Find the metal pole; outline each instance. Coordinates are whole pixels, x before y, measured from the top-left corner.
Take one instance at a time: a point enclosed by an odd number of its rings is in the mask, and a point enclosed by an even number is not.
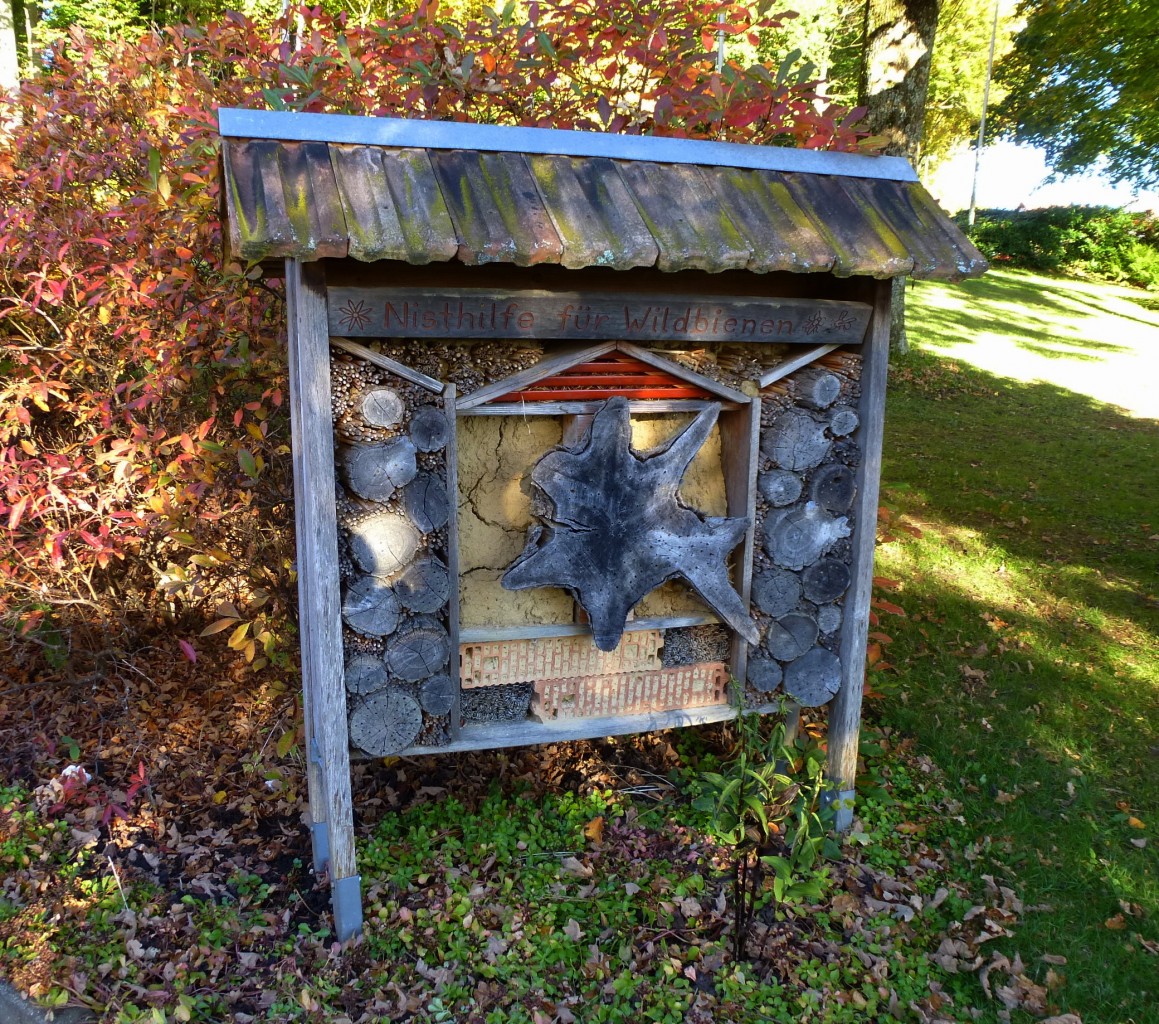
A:
[[[719,75],[723,71],[724,59],[725,34],[723,29],[719,29],[717,35],[716,71]],[[722,25],[725,23],[725,13],[722,11],[718,13],[718,23]]]
[[[980,162],[985,140],[986,121],[995,49],[1000,0],[995,0],[988,60],[984,91],[983,102],[976,148],[976,153],[971,195],[968,211],[967,223],[969,227],[973,227],[975,223],[977,191],[980,169]]]

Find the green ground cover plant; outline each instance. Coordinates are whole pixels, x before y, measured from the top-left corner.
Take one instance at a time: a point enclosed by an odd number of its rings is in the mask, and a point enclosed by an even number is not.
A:
[[[878,674],[883,718],[914,737],[951,779],[951,791],[1001,877],[1026,905],[1051,908],[1025,917],[1017,936],[1022,957],[1066,957],[1064,1003],[1089,1023],[1159,1020],[1159,734],[1159,505],[1159,422],[1154,393],[1159,375],[1159,313],[1135,302],[1137,292],[1000,271],[961,286],[922,285],[911,291],[915,350],[895,366],[888,415],[883,498],[891,516],[911,524],[879,549],[878,573],[902,583],[890,596],[907,614],[891,618],[889,655],[898,671]]]

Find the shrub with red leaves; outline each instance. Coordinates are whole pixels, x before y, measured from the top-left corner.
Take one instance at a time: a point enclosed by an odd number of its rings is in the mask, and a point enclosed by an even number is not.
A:
[[[409,14],[361,27],[307,8],[267,26],[233,14],[211,27],[179,27],[131,41],[95,41],[76,34],[52,52],[43,73],[24,84],[7,114],[13,123],[0,140],[0,328],[5,340],[0,410],[0,615],[14,634],[32,638],[84,621],[92,629],[86,647],[145,642],[161,628],[186,630],[209,609],[237,622],[229,642],[259,669],[276,650],[290,582],[289,496],[280,287],[222,255],[215,108],[233,106],[463,120],[849,149],[863,141],[852,124],[859,113],[824,107],[817,84],[730,61],[716,71],[716,34],[749,37],[778,23],[734,2],[651,0],[540,0],[525,20],[511,13],[455,23],[426,2]],[[66,641],[58,656],[77,657]]]

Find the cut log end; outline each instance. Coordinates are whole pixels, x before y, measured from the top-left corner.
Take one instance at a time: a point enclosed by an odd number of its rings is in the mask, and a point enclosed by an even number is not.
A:
[[[371,501],[386,501],[399,489],[414,479],[417,472],[416,450],[410,439],[405,437],[396,437],[382,444],[352,445],[340,449],[338,456],[344,482],[354,494]]]
[[[358,702],[348,718],[351,743],[372,756],[381,757],[393,755],[409,747],[415,740],[422,726],[422,711],[417,701],[397,688],[392,687],[369,695]]]
[[[810,413],[800,409],[791,409],[776,419],[770,428],[763,433],[760,450],[781,469],[796,472],[810,469],[820,464],[829,452],[832,443],[826,432],[826,425],[817,421]]]
[[[759,572],[754,576],[752,584],[752,601],[759,611],[773,618],[780,618],[795,609],[800,602],[802,590],[798,577],[794,573],[779,569],[771,569]]]
[[[384,636],[393,632],[397,626],[399,617],[399,603],[392,589],[381,580],[372,576],[358,577],[347,589],[342,606],[342,617],[350,627],[360,633],[371,636]]]
[[[772,656],[782,662],[788,662],[798,658],[811,649],[816,642],[818,634],[818,626],[813,618],[803,613],[793,613],[782,618],[770,625],[765,638],[765,646]]]
[[[362,396],[359,408],[363,419],[371,425],[383,428],[391,428],[399,425],[405,414],[405,405],[401,397],[392,388],[376,387],[365,392]]]
[[[416,559],[395,582],[393,589],[399,603],[411,611],[419,613],[435,613],[444,606],[450,596],[450,584],[447,566],[435,556],[429,555]]]
[[[835,695],[840,687],[841,666],[839,658],[830,651],[820,647],[815,647],[787,666],[784,671],[784,691],[803,707],[813,707],[825,704]]]
[[[783,675],[781,665],[771,658],[751,657],[747,665],[747,682],[756,690],[762,693],[774,693],[781,684]]]
[[[388,682],[386,666],[381,658],[370,654],[360,654],[352,657],[346,664],[344,674],[346,688],[351,694],[362,695],[369,694],[385,687]]]
[[[372,576],[389,577],[409,565],[414,558],[421,539],[417,530],[403,517],[395,513],[384,512],[361,520],[350,529],[349,546],[351,557],[358,567]]]
[[[448,522],[450,514],[450,505],[445,485],[439,478],[430,473],[420,472],[405,487],[402,494],[403,506],[408,518],[416,528],[424,534],[428,534],[442,528]]]
[[[810,367],[800,371],[794,376],[793,385],[798,401],[814,409],[825,409],[833,405],[841,395],[841,381],[838,376],[820,367]]]
[[[450,653],[450,638],[442,627],[432,623],[412,628],[398,634],[388,642],[385,658],[387,667],[394,676],[407,681],[417,681],[442,673],[447,665]]]
[[[451,711],[458,693],[458,683],[448,675],[442,674],[427,679],[422,683],[420,693],[420,702],[424,711],[431,715],[437,716],[444,715]]]
[[[856,474],[852,468],[839,462],[835,462],[824,466],[814,472],[810,485],[810,497],[820,507],[831,512],[846,512],[851,508],[856,492]]]
[[[758,489],[761,495],[774,507],[782,507],[790,505],[797,501],[803,491],[803,484],[800,476],[785,470],[774,470],[761,474],[758,479]]]
[[[835,518],[811,501],[804,506],[766,520],[764,545],[766,552],[776,565],[786,569],[799,570],[814,562],[829,550],[832,545],[842,538],[849,536],[851,532],[846,517]]]
[[[827,604],[836,600],[844,594],[850,584],[851,578],[849,569],[843,561],[835,558],[822,558],[804,570],[801,577],[803,590],[806,598],[816,604]]]
[[[443,411],[432,405],[424,405],[415,410],[410,420],[409,433],[415,448],[423,452],[431,452],[440,450],[445,447],[450,435],[450,425]]]

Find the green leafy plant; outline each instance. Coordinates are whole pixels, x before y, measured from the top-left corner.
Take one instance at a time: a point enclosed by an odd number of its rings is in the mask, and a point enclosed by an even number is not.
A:
[[[766,723],[759,714],[741,712],[736,720],[736,738],[731,754],[718,771],[701,772],[700,793],[693,805],[711,813],[710,835],[731,850],[734,918],[733,958],[745,959],[749,927],[764,894],[767,880],[776,904],[822,896],[826,872],[817,866],[827,842],[823,800],[823,753],[814,746],[787,742],[784,722]]]

